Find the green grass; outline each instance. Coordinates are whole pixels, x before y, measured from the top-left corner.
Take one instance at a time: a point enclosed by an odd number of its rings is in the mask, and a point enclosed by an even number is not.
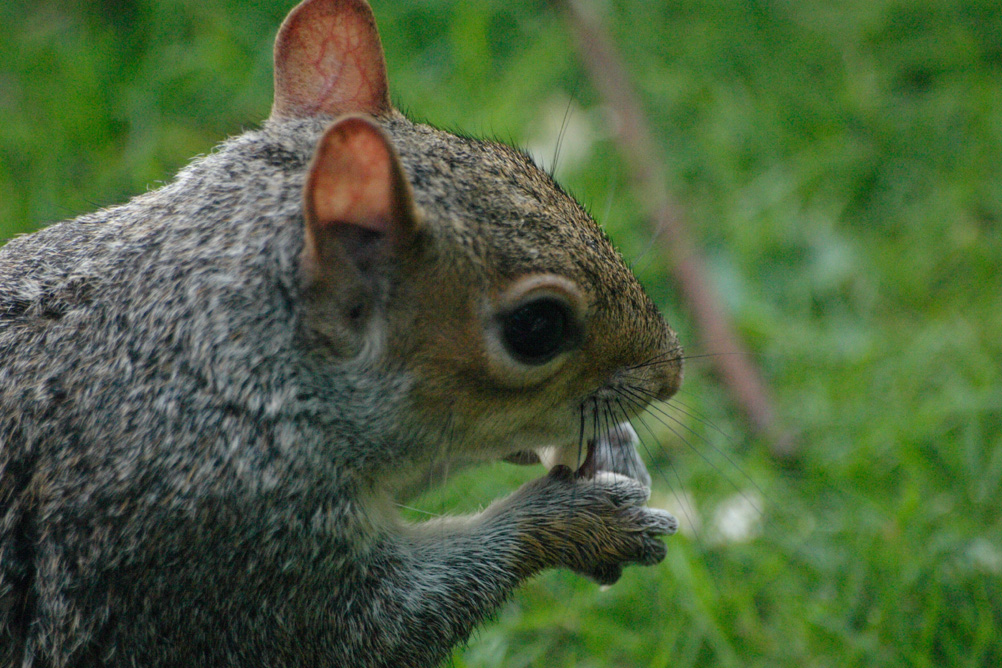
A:
[[[687,211],[735,321],[774,388],[782,421],[799,434],[800,457],[777,463],[746,430],[704,359],[692,359],[676,416],[683,441],[649,416],[656,502],[676,509],[684,526],[660,568],[629,570],[620,583],[605,591],[565,572],[550,573],[532,582],[452,660],[455,667],[520,666],[1002,666],[1002,460],[1002,21],[993,0],[609,1],[605,12],[657,131],[673,194]],[[49,1],[0,5],[0,239],[122,200],[166,180],[185,160],[266,117],[270,102],[270,43],[289,2]],[[602,219],[695,355],[725,352],[697,339],[648,233],[562,22],[543,2],[375,0],[397,105],[437,125],[537,146],[549,157],[569,98],[571,126],[558,171],[562,180]],[[498,465],[459,475],[417,504],[431,512],[477,507],[540,472]],[[735,498],[757,503],[757,530],[740,542],[724,538],[713,517]]]

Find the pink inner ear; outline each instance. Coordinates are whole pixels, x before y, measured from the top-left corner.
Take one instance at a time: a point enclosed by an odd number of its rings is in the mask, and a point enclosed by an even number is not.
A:
[[[375,128],[362,119],[351,118],[342,121],[328,131],[318,148],[308,187],[307,198],[312,202],[312,216],[308,223],[316,234],[340,225],[350,225],[385,236],[392,236],[394,227],[394,179],[392,157],[388,147]]]
[[[273,118],[304,118],[322,114],[333,115],[354,112],[377,114],[390,109],[384,57],[371,10],[365,0],[305,0],[288,15],[280,30],[275,45],[275,97],[271,114]]]

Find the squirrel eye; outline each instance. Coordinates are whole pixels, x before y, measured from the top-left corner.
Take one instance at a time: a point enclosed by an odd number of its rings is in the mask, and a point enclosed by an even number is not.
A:
[[[547,362],[563,350],[571,329],[571,320],[567,305],[554,297],[542,297],[521,305],[503,317],[501,330],[504,343],[513,356],[523,363],[537,365]]]

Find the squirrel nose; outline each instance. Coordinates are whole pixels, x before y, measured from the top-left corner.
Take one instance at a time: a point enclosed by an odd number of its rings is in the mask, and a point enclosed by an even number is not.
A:
[[[683,376],[683,352],[674,333],[669,328],[668,333],[667,350],[671,352],[663,353],[662,362],[652,367],[656,372],[656,378],[652,379],[656,385],[654,395],[657,401],[666,401],[677,392],[681,384]]]
[[[680,358],[678,361],[674,361],[670,364],[666,364],[664,371],[661,375],[655,395],[656,401],[666,401],[674,395],[678,390],[681,384],[682,376],[682,366]]]

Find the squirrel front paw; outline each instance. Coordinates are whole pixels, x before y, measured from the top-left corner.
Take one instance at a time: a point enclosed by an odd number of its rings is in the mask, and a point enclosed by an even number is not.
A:
[[[667,548],[659,537],[676,533],[678,520],[666,511],[645,507],[650,490],[639,482],[620,474],[602,471],[589,478],[578,476],[565,466],[556,466],[547,476],[527,484],[510,498],[526,538],[523,548],[528,562],[543,566],[563,566],[585,575],[602,584],[613,584],[621,576],[623,567],[630,564],[653,565],[663,561]]]

